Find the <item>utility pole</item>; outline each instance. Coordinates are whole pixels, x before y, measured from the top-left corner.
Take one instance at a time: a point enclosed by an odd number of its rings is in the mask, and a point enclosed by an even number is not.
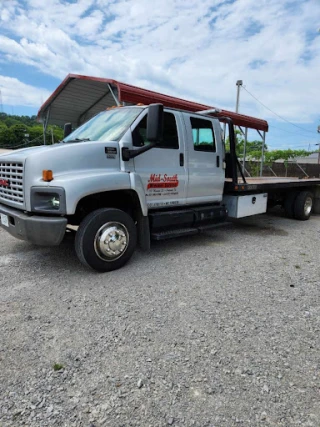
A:
[[[318,164],[320,164],[320,143],[316,144],[315,145],[319,146],[318,157]],[[317,129],[318,133],[320,133],[320,124]]]
[[[318,143],[314,145],[319,146],[318,155],[318,166],[320,163],[320,143]]]
[[[243,161],[242,165],[243,173],[244,175],[245,173],[245,168],[246,154],[247,136],[248,129],[246,127],[245,129],[244,138],[244,142]],[[236,114],[237,113],[239,112],[239,103],[240,93],[240,89],[243,84],[243,81],[241,80],[237,80],[236,84],[237,88],[236,110]],[[242,133],[243,135],[243,132],[240,127],[239,127]]]
[[[242,80],[238,80],[236,83],[237,88],[237,92],[236,107],[236,113],[238,113],[239,107],[239,102],[240,92],[240,88],[243,84],[243,81]]]

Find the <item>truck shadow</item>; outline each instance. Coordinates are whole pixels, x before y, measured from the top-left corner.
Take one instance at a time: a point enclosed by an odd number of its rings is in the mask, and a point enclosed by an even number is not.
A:
[[[238,233],[254,235],[258,235],[262,237],[277,236],[288,236],[289,234],[288,232],[282,229],[274,227],[274,226],[267,223],[263,224],[259,223],[247,222],[243,220],[232,221],[233,227]]]
[[[233,240],[231,236],[236,233],[238,235],[256,235],[260,237],[266,237],[279,236],[281,237],[288,236],[288,232],[280,228],[276,227],[272,224],[272,219],[265,215],[262,215],[257,218],[249,218],[235,220],[231,220],[210,230],[206,231],[194,236],[179,237],[175,239],[159,241],[153,241],[151,244],[151,253],[160,253],[164,251],[180,252],[192,248],[199,248],[199,247],[220,245],[229,243]]]
[[[89,271],[78,261],[74,248],[74,240],[71,236],[64,239],[59,246],[51,247],[44,247],[35,245],[27,242],[17,241],[8,255],[12,258],[12,263],[21,263],[30,265],[30,268],[41,269],[53,268],[57,271],[73,270],[76,271]]]
[[[288,236],[288,232],[273,225],[273,219],[265,215],[261,215],[260,217],[235,220],[229,221],[194,236],[179,237],[174,239],[151,242],[151,250],[149,254],[152,258],[163,255],[169,252],[174,253],[179,253],[201,247],[227,245],[232,243],[234,234],[241,235],[256,235],[261,237],[280,236]],[[97,274],[97,273],[83,266],[77,258],[74,248],[74,233],[68,233],[61,244],[56,247],[41,247],[23,242],[16,242],[10,254],[19,262],[27,263],[41,269],[53,268],[59,271],[74,271],[79,274],[88,273]],[[138,268],[145,263],[145,257],[149,255],[144,253],[138,249],[128,265],[132,265],[136,263]]]

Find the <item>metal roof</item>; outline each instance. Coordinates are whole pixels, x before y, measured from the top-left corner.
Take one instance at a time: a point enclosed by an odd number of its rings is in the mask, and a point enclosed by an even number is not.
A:
[[[135,104],[142,103],[146,105],[153,103],[161,103],[165,106],[194,112],[212,109],[216,107],[193,102],[148,90],[134,86],[110,79],[100,78],[73,74],[69,74],[42,106],[38,113],[38,121],[45,121],[47,117],[49,123],[61,125],[69,121],[75,128],[99,112],[117,103]],[[268,125],[267,121],[225,110],[221,110],[216,116],[221,117],[226,116],[232,118],[235,125],[263,131],[268,131]]]

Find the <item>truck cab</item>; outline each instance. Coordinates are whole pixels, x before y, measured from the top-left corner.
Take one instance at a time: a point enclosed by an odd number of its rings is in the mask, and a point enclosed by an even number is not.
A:
[[[114,108],[101,112],[67,136],[59,144],[19,150],[0,157],[0,210],[2,227],[16,237],[42,245],[57,245],[61,243],[68,225],[79,227],[75,237],[76,252],[84,264],[102,271],[118,268],[131,256],[137,241],[144,248],[148,248],[152,237],[157,239],[198,232],[197,226],[218,222],[226,218],[226,210],[222,204],[225,175],[224,164],[224,150],[219,119],[169,108],[156,104],[149,106],[135,106]]]

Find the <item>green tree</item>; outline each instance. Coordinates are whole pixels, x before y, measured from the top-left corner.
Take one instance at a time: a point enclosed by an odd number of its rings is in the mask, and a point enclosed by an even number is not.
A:
[[[7,127],[2,126],[0,130],[0,148],[10,148],[15,145],[16,137],[12,129]]]
[[[43,126],[38,124],[38,125],[30,127],[29,130],[29,140],[32,141],[36,139],[38,140],[34,142],[36,142],[39,140],[40,144],[43,140]]]
[[[25,116],[9,115],[5,113],[0,113],[0,148],[19,148],[25,144],[27,146],[43,145],[43,126],[36,121],[36,116]],[[56,143],[63,139],[63,129],[58,126],[52,125],[47,127],[46,136],[46,144]],[[29,137],[24,136],[28,133]]]
[[[293,159],[299,157],[308,157],[311,153],[311,152],[304,150],[294,150],[288,149],[286,150],[276,150],[266,151],[264,154],[264,164],[271,166],[275,161],[280,160],[284,160],[282,161],[287,162],[291,159]],[[253,160],[261,160],[262,155],[261,151],[253,151],[247,156]]]
[[[278,160],[282,160],[286,169],[287,169],[289,160],[294,159],[298,157],[307,157],[312,153],[308,151],[304,150],[294,150],[289,149],[285,150],[272,150],[264,152],[264,157],[263,161],[264,165],[271,167],[273,163]],[[247,160],[255,162],[251,164],[251,172],[253,176],[259,174],[260,169],[260,165],[262,154],[260,150],[258,151],[253,151],[247,156]]]
[[[56,143],[62,140],[63,139],[63,135],[64,133],[63,129],[58,126],[54,125],[50,126],[49,125],[47,132],[49,133],[50,137],[50,141],[52,140],[51,133],[51,128],[52,130],[54,139],[54,143]]]
[[[10,127],[10,128],[13,132],[15,137],[15,143],[16,145],[20,145],[24,143],[26,141],[26,137],[25,135],[29,133],[29,128],[25,125],[21,123],[20,124],[16,124]]]
[[[235,131],[236,143],[236,152],[237,156],[242,158],[243,157],[244,149],[244,137],[240,130],[236,129]],[[247,141],[246,146],[246,156],[250,153],[254,151],[258,151],[258,150],[262,151],[262,147],[263,143],[264,142],[255,140],[253,141]],[[227,137],[226,140],[226,151],[230,151],[230,144],[229,137]],[[268,147],[265,143],[264,149],[265,151],[269,148]]]

